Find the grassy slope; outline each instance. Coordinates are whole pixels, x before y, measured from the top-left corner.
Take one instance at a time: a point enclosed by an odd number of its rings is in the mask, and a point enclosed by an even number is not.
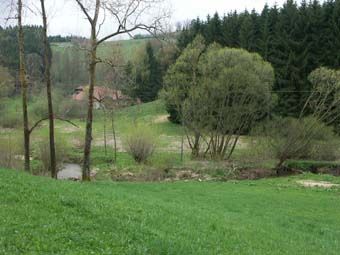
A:
[[[35,177],[9,170],[0,170],[0,254],[224,254],[338,254],[340,247],[340,202],[340,190],[303,189],[297,186],[294,181],[297,177],[253,182],[219,183],[158,183],[154,184],[144,183],[88,183],[58,182],[40,177]],[[304,176],[304,178],[327,178],[340,184],[340,179],[329,177],[320,177]]]
[[[112,52],[112,46],[120,46],[123,56],[125,56],[126,60],[128,60],[132,58],[134,53],[142,46],[146,44],[146,42],[150,39],[135,39],[131,40],[113,41],[112,41],[104,43],[103,45],[99,47],[99,55],[102,56],[107,56],[111,54]],[[70,43],[52,43],[52,50],[54,51],[63,52],[70,48],[71,47],[75,47]]]
[[[158,145],[155,154],[152,158],[150,164],[162,165],[172,163],[176,165],[179,163],[180,157],[180,141],[181,127],[168,121],[157,123],[155,121],[158,117],[167,115],[163,102],[159,100],[158,101],[130,107],[120,110],[115,113],[115,123],[118,139],[123,141],[129,131],[134,128],[136,123],[140,123],[148,126],[152,129],[154,136],[158,138]],[[70,133],[63,133],[63,129],[67,128],[68,125],[63,122],[57,122],[57,130],[69,139],[76,138],[80,140],[83,140],[85,128],[85,122],[75,121],[79,126],[81,128]],[[93,132],[94,141],[103,140],[103,120],[101,111],[95,111],[96,116],[93,125]],[[103,163],[104,147],[94,145],[93,147],[92,156],[94,165],[101,168],[110,168],[111,164]],[[138,168],[131,157],[126,153],[118,153],[118,161],[116,165],[119,168],[131,167]],[[109,119],[107,123],[108,129],[108,140],[112,139],[111,129],[111,120]],[[47,127],[43,127],[38,133],[38,135],[43,132],[47,134]],[[77,151],[78,157],[82,157],[82,150]],[[167,149],[171,146],[171,150]],[[107,158],[111,158],[111,155]],[[172,145],[174,142],[175,146]]]

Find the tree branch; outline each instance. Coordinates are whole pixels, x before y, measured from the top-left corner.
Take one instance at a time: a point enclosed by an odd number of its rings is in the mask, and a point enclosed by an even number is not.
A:
[[[81,0],[75,0],[78,4],[81,9],[87,18],[91,25],[93,24],[93,20],[89,14],[88,11],[82,3]]]
[[[29,134],[30,134],[43,122],[49,119],[48,117],[44,118],[43,118],[37,121],[29,130]],[[60,117],[56,117],[55,115],[54,119],[57,120],[63,121],[68,123],[78,128],[80,127],[71,121]]]

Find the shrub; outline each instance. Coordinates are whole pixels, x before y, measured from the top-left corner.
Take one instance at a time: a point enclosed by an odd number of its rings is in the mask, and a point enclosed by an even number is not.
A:
[[[9,71],[9,69],[0,65],[0,98],[2,97],[6,97],[12,95],[15,89],[14,82],[13,82],[14,80],[12,76]]]
[[[18,113],[10,112],[1,112],[0,110],[0,126],[3,128],[16,128],[21,126],[22,121],[20,117],[22,116]]]
[[[137,163],[145,163],[154,152],[156,145],[156,140],[150,128],[151,127],[138,125],[135,128],[128,132],[128,135],[127,135],[125,140],[127,152],[132,156]]]
[[[16,128],[20,126],[21,126],[22,120],[21,107],[21,103],[17,100],[16,99],[2,98],[0,101],[0,126],[4,128]]]
[[[23,149],[22,142],[21,144],[22,139],[14,138],[11,134],[7,134],[9,135],[0,138],[0,167],[10,168],[17,169],[21,169],[23,165]]]
[[[301,160],[295,161],[297,160],[292,160],[290,161],[289,161],[285,164],[288,168],[293,169],[298,169],[304,171],[308,171],[312,172],[316,171],[317,173],[317,169],[324,168],[335,169],[340,168],[340,166],[338,163],[325,161],[309,161]]]
[[[65,99],[61,104],[60,109],[59,107],[58,113],[59,115],[65,118],[72,119],[84,119],[86,118],[87,110],[87,101],[85,100],[81,101],[77,101],[70,99]]]
[[[41,161],[42,165],[41,164],[42,169],[36,169],[36,171],[39,171],[44,173],[49,172],[50,172],[50,157],[49,140],[48,136],[44,136],[40,141],[36,143],[36,147],[34,148],[35,156],[37,159]],[[69,144],[67,143],[66,139],[63,139],[60,135],[56,134],[55,144],[56,154],[57,168],[60,168],[67,158],[70,150]]]
[[[257,134],[258,136],[261,132],[263,136],[259,136],[256,138],[259,145],[261,141],[263,146],[257,146],[259,147],[266,148],[279,162],[277,167],[281,167],[284,162],[291,159],[325,160],[335,160],[338,151],[337,148],[339,143],[331,128],[314,118],[294,119],[296,118],[281,118],[279,119],[273,120],[266,123],[261,127],[261,131],[257,128]]]
[[[39,120],[40,119],[49,117],[48,116],[48,106],[47,102],[46,91],[45,90],[41,90],[40,94],[34,98],[32,103],[29,105],[29,109],[31,116],[32,116]],[[59,102],[63,102],[63,96],[62,92],[58,90],[54,90],[52,95],[53,101],[53,109],[55,114],[59,116],[60,109],[58,108],[61,108],[63,104]]]

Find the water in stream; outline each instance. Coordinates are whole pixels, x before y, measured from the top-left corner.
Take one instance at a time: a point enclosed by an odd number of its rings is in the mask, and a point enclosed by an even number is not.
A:
[[[71,164],[71,163],[69,164],[64,164],[62,170],[58,172],[58,174],[57,178],[61,180],[73,179],[74,180],[81,180],[82,176],[82,170],[80,165],[76,164]]]

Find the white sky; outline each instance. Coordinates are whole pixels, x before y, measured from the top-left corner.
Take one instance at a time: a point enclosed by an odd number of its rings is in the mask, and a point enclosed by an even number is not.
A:
[[[209,14],[214,14],[217,10],[220,15],[234,10],[241,11],[246,9],[251,10],[255,8],[257,11],[261,11],[266,2],[271,6],[276,3],[280,7],[286,0],[168,0],[172,8],[172,14],[171,23],[174,24],[190,20],[197,17],[205,18]],[[81,13],[76,5],[74,0],[46,0],[48,15],[49,13],[49,34],[54,35],[58,34],[65,35],[79,35],[89,37],[89,26],[82,13]],[[25,20],[25,24],[40,24],[40,17],[31,13],[30,11],[26,11]],[[104,27],[104,32],[109,32],[110,27]],[[4,23],[3,18],[0,23],[0,25]]]

